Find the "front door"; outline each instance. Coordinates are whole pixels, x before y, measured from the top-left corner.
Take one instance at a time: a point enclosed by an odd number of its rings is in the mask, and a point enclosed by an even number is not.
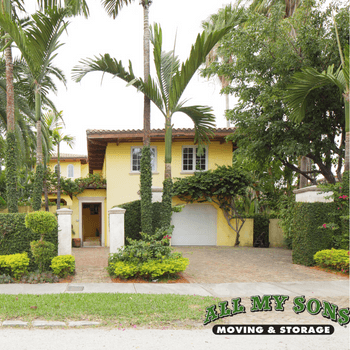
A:
[[[101,237],[102,233],[101,226],[102,228],[101,217],[102,219],[101,210],[101,203],[92,203],[82,203],[82,229],[83,247],[101,246]]]

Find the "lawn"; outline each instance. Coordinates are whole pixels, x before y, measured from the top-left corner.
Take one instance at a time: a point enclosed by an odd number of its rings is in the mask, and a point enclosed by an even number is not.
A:
[[[164,294],[160,295],[150,294],[92,293],[90,294],[56,294],[34,295],[0,295],[0,320],[15,320],[32,321],[37,319],[44,320],[70,321],[81,320],[99,321],[102,325],[124,327],[169,327],[173,328],[180,327],[194,327],[203,325],[206,307],[217,303],[219,299],[211,297],[205,297],[193,295],[178,295]]]

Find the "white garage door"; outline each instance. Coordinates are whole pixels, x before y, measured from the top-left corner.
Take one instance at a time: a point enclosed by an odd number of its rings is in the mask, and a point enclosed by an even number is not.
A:
[[[212,205],[204,204],[189,204],[184,207],[182,211],[178,213],[173,213],[172,218],[172,223],[175,227],[173,233],[171,241],[172,245],[217,245],[217,210]]]

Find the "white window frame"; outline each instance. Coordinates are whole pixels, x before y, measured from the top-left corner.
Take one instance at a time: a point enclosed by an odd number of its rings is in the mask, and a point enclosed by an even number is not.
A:
[[[72,164],[68,164],[67,167],[67,178],[74,178],[74,165]],[[73,168],[73,176],[69,176],[69,167],[72,166]]]
[[[205,169],[197,170],[195,165],[195,161],[194,164],[193,162],[194,168],[193,170],[184,170],[183,161],[184,163],[184,156],[183,158],[185,148],[192,148],[194,157],[196,157],[198,146],[190,145],[184,145],[183,147],[182,145],[181,156],[181,173],[185,174],[190,173],[198,172],[203,171],[207,171],[208,169],[208,147],[206,146],[202,147],[205,149]]]
[[[136,149],[141,149],[144,147],[142,146],[133,146],[131,147],[130,156],[130,173],[135,174],[140,174],[140,171],[138,170],[133,170],[133,150]],[[157,171],[157,147],[155,146],[151,146],[150,148],[155,150],[154,161],[154,167],[152,167],[152,173],[156,173]]]

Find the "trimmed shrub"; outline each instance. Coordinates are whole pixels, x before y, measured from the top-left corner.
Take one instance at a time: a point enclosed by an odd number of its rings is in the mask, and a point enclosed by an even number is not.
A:
[[[329,250],[325,250],[319,251],[314,255],[314,259],[317,265],[322,267],[329,268],[346,273],[350,272],[349,271],[349,251],[340,249],[338,250],[333,249]]]
[[[57,252],[53,243],[40,240],[36,241],[34,241],[30,242],[31,251],[34,258],[34,260],[38,267],[39,271],[40,272],[49,271],[50,267],[51,260],[56,256],[57,256]]]
[[[38,268],[34,261],[34,259],[30,247],[30,242],[40,239],[40,234],[34,232],[25,226],[25,218],[27,214],[15,213],[11,214],[0,214],[0,255],[6,255],[27,252],[30,259],[29,267],[29,271],[33,271]],[[58,248],[58,229],[56,228],[45,234],[45,240],[54,244],[56,253]]]
[[[299,202],[295,204],[295,211],[294,213],[295,217],[292,235],[293,242],[292,243],[292,257],[293,263],[300,264],[307,266],[311,266],[314,265],[314,258],[315,253],[321,250],[332,248],[332,235],[330,230],[325,230],[319,227],[323,222],[328,220],[330,213],[332,213],[334,209],[334,203],[303,203]]]
[[[28,268],[30,260],[28,257],[27,253],[23,253],[21,254],[14,254],[2,256],[0,256],[0,274],[9,275],[15,278],[15,279],[19,279],[25,274],[28,272]]]
[[[147,279],[155,278],[163,276],[169,276],[181,272],[185,270],[189,263],[189,259],[181,257],[176,256],[176,257],[165,259],[151,259],[146,261],[141,264],[134,263],[125,261],[118,261],[113,264],[113,272],[115,276],[124,278],[128,278],[136,276]]]
[[[63,278],[67,276],[67,275],[71,275],[74,274],[75,270],[75,260],[74,256],[70,255],[60,255],[62,256],[57,256],[52,259],[51,267],[54,273],[59,276]]]
[[[33,231],[33,232],[41,235],[41,240],[43,240],[45,234],[57,228],[58,224],[55,215],[49,212],[43,211],[37,211],[28,214],[25,219],[25,223],[26,227]]]

